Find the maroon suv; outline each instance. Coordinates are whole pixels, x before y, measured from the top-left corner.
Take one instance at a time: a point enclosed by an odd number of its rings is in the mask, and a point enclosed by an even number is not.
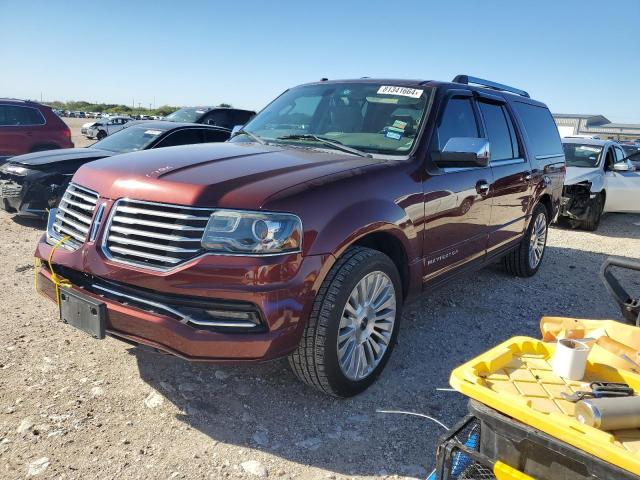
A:
[[[373,382],[388,360],[396,340],[403,304],[409,299],[500,258],[509,272],[519,276],[535,275],[543,259],[549,222],[557,213],[565,169],[563,149],[549,109],[518,89],[461,75],[451,82],[362,79],[313,83],[286,90],[226,143],[159,149],[116,156],[85,165],[75,175],[57,211],[51,213],[47,233],[37,247],[36,256],[45,260],[55,247],[51,270],[44,261],[38,274],[39,290],[55,300],[57,279],[61,319],[99,338],[109,335],[131,342],[148,345],[193,361],[260,362],[288,355],[292,368],[302,381],[332,395],[347,396],[360,392]]]
[[[62,148],[73,148],[70,129],[48,106],[33,102],[11,99],[0,99],[0,161],[4,158],[27,153]]]

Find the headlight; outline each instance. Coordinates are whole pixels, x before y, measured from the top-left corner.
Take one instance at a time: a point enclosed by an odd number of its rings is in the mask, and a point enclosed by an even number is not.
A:
[[[233,254],[262,254],[291,253],[301,251],[302,237],[302,222],[296,215],[283,213],[269,213],[229,210],[217,210],[211,216],[207,224],[202,240],[202,247],[214,252]]]
[[[13,175],[24,176],[26,175],[31,171],[26,167],[21,166],[17,165],[13,165],[9,164],[4,166],[3,165],[2,171],[6,173],[13,174]]]

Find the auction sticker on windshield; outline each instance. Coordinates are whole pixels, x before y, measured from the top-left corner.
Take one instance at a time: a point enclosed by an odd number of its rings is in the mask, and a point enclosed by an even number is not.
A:
[[[394,86],[381,86],[377,92],[379,94],[393,95],[397,95],[409,97],[414,98],[418,98],[422,95],[423,91],[422,89],[416,89],[404,87]]]

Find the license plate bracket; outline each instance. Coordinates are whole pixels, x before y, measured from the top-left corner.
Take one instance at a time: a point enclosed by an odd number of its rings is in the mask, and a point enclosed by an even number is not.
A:
[[[61,321],[74,327],[88,334],[97,339],[105,339],[107,309],[104,303],[79,294],[69,289],[60,288],[60,317]]]

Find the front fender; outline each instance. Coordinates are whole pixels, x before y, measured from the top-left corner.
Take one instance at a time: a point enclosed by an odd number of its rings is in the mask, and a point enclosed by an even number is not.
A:
[[[308,252],[309,255],[326,254],[332,254],[337,258],[351,245],[359,239],[370,233],[386,232],[392,235],[401,242],[410,262],[420,256],[420,251],[417,247],[418,237],[416,228],[403,209],[393,202],[378,199],[357,202],[335,212],[335,214],[325,219],[324,225],[317,229],[317,235]]]

